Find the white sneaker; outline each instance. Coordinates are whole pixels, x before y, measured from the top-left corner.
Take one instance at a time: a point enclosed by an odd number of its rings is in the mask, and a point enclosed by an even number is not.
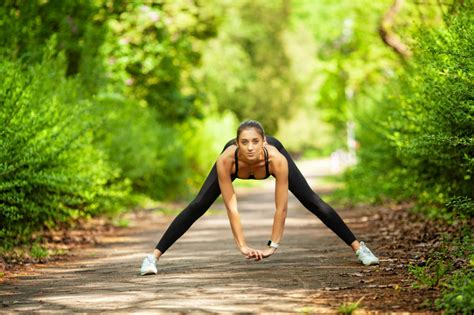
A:
[[[355,253],[359,261],[363,264],[367,266],[370,265],[377,265],[379,264],[379,260],[370,250],[365,244],[362,240],[360,243],[360,247]]]
[[[144,275],[157,274],[156,259],[152,254],[150,254],[145,257],[141,266],[140,274],[143,276]]]

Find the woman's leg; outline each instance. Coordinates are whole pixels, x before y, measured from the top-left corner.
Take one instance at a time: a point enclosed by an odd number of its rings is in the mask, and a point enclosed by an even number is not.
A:
[[[280,141],[273,137],[267,135],[267,142],[276,147],[286,157],[288,164],[289,189],[302,204],[310,211],[314,214],[329,228],[344,241],[347,245],[351,246],[353,242],[358,240],[356,238],[334,209],[327,204],[311,189],[306,180],[297,167],[293,160]]]
[[[214,165],[210,173],[204,183],[200,191],[196,197],[174,220],[167,229],[156,247],[162,254],[178,239],[191,227],[191,225],[205,213],[220,194],[220,190],[217,175],[216,165]]]
[[[217,198],[220,194],[216,165],[214,164],[203,185],[197,196],[195,198],[173,221],[163,235],[156,248],[159,252],[158,254],[155,250],[155,256],[160,256],[191,227],[191,225],[205,213]],[[234,142],[231,139],[224,147],[223,151]]]

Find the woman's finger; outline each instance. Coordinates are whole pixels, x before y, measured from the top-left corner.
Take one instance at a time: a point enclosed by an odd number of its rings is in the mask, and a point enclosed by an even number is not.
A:
[[[261,258],[261,254],[260,251],[256,251],[255,253],[256,257],[256,259],[258,262]]]

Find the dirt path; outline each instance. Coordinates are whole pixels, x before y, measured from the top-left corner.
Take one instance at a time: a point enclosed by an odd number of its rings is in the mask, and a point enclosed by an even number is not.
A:
[[[247,261],[236,249],[223,205],[219,203],[214,204],[212,213],[207,214],[195,223],[191,228],[159,261],[159,275],[142,277],[137,274],[144,254],[152,249],[173,217],[150,214],[137,218],[130,227],[113,236],[103,237],[99,246],[81,251],[70,261],[52,264],[36,270],[36,274],[16,277],[1,285],[0,292],[1,301],[0,312],[123,312],[138,312],[211,313],[222,312],[245,313],[335,313],[342,302],[356,301],[356,296],[350,295],[346,300],[332,293],[347,289],[372,290],[379,299],[384,299],[383,290],[395,291],[391,284],[376,278],[369,281],[366,275],[379,273],[390,259],[380,255],[382,265],[378,267],[361,267],[350,249],[306,209],[291,195],[284,237],[280,248],[275,255],[261,262]],[[242,188],[237,190],[241,217],[247,242],[252,246],[263,248],[270,235],[274,208],[273,193],[273,184],[270,180],[261,188]],[[368,222],[360,211],[340,210],[340,214],[359,238],[367,240]],[[299,165],[312,184],[318,186],[318,180],[328,172],[327,160],[318,163],[303,163]],[[368,243],[376,253],[381,244],[373,243],[368,238]],[[320,193],[325,185],[320,185],[314,189]],[[361,306],[360,312],[371,310]],[[400,311],[405,307],[401,305],[395,308]],[[387,299],[393,299],[389,293]]]

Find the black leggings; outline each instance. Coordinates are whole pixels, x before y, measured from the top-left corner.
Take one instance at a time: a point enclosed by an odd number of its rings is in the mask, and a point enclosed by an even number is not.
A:
[[[343,240],[349,246],[356,238],[334,209],[327,204],[312,190],[292,159],[278,139],[266,135],[267,143],[276,147],[286,158],[288,162],[288,169],[289,189],[302,204],[310,211],[317,216],[320,220]],[[167,229],[156,247],[162,254],[193,225],[192,224],[206,212],[220,194],[216,165],[214,164],[200,191],[196,197],[174,220]],[[231,140],[225,146],[223,151],[229,146],[233,144],[235,140]],[[233,176],[232,180],[236,179]]]

